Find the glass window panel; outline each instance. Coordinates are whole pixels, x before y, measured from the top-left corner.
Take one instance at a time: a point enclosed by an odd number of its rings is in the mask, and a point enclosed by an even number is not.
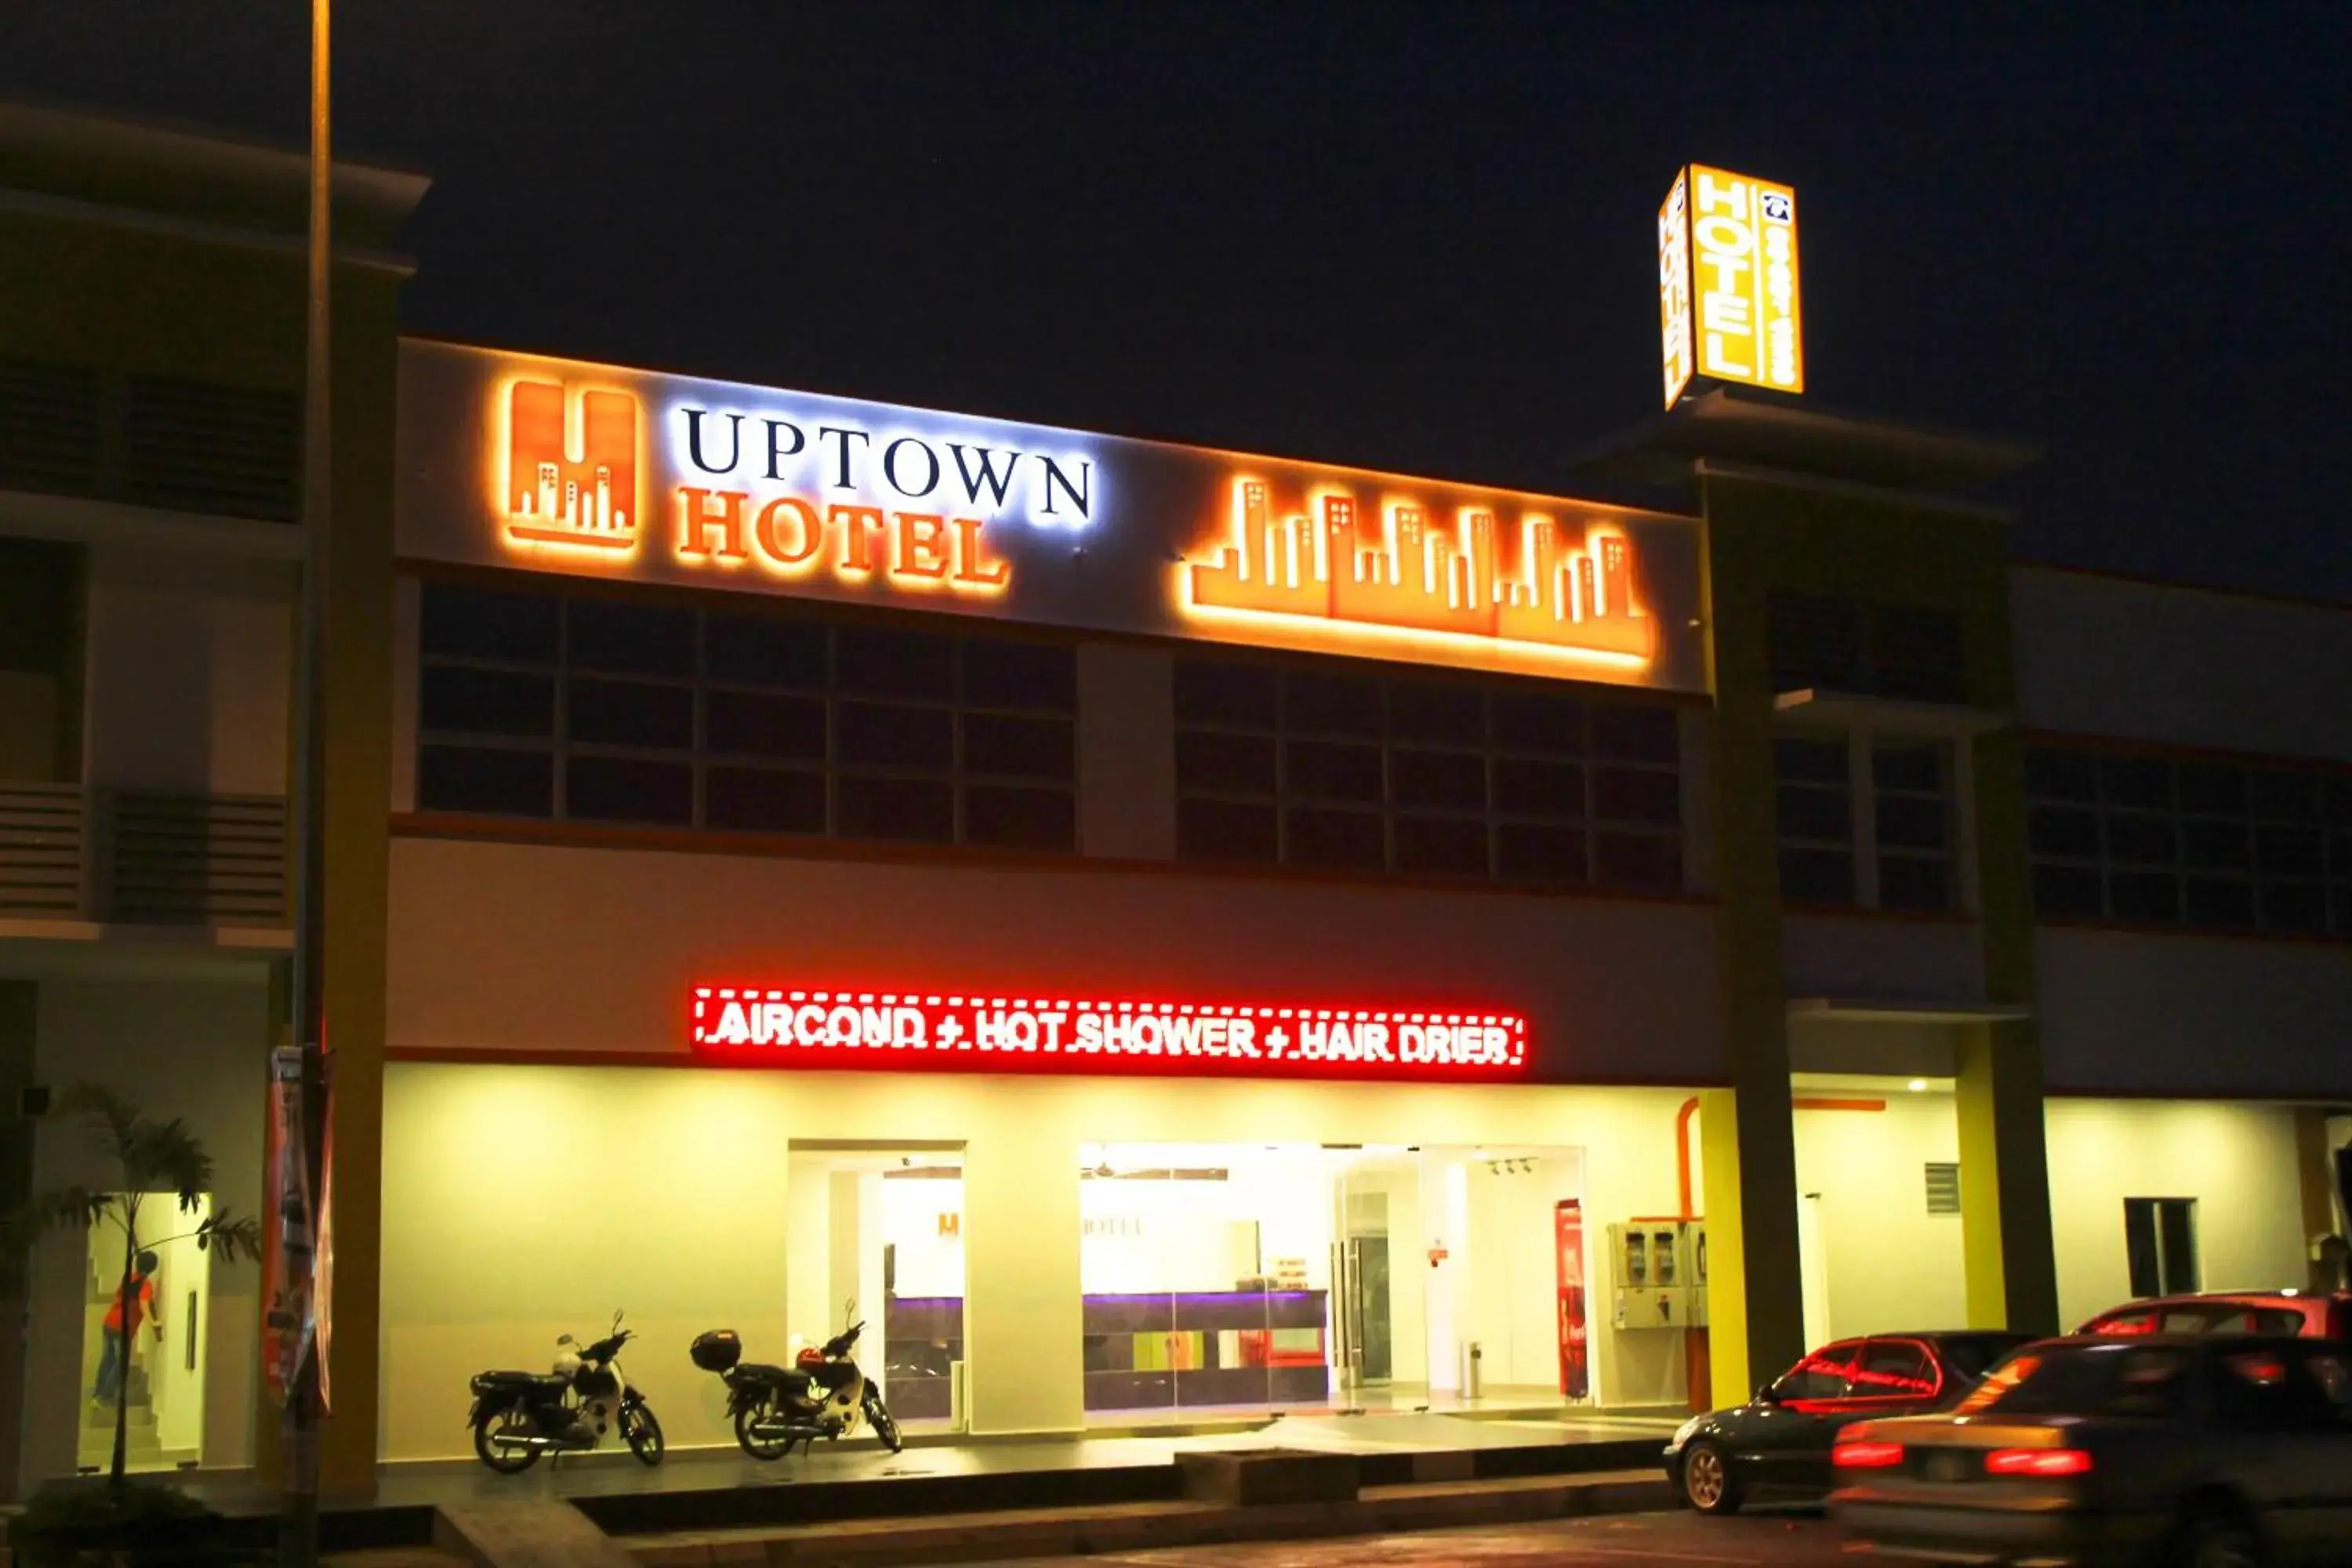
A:
[[[1397,869],[1404,873],[1482,878],[1489,874],[1487,831],[1484,822],[1459,818],[1435,818],[1399,816],[1394,824]]]
[[[1898,790],[1941,794],[1946,788],[1946,747],[1939,743],[1892,743],[1881,742],[1874,745],[1872,757],[1874,784],[1880,790]]]
[[[2328,928],[2326,888],[2323,882],[2279,882],[2265,880],[2261,889],[2262,923],[2267,930],[2311,933],[2323,932]]]
[[[420,647],[425,657],[441,656],[552,665],[558,657],[562,600],[551,595],[504,592],[440,584],[425,584],[420,594]]]
[[[1780,736],[1773,739],[1775,778],[1790,782],[1807,781],[1846,785],[1849,781],[1848,742],[1843,737],[1831,738]]]
[[[1578,700],[1552,693],[1517,689],[1496,691],[1492,700],[1493,742],[1499,750],[1544,756],[1575,757],[1584,754],[1584,707]]]
[[[1669,892],[1681,888],[1682,871],[1679,837],[1674,835],[1600,831],[1594,837],[1595,881],[1602,886]]]
[[[696,629],[693,610],[582,598],[567,603],[569,639],[565,657],[570,668],[611,673],[690,677],[695,673]]]
[[[694,736],[694,693],[691,687],[573,678],[567,684],[567,728],[572,742],[678,750],[691,749]]]
[[[2100,759],[2099,769],[2104,799],[2106,805],[2168,808],[2173,805],[2171,763],[2165,759],[2110,756]]]
[[[946,782],[914,779],[842,776],[835,783],[836,830],[845,837],[898,841],[950,842],[954,837],[954,805],[952,786]]]
[[[2113,916],[2118,920],[2165,922],[2178,922],[2181,917],[2179,879],[2171,875],[2132,872],[2111,872],[2108,877],[2108,904]]]
[[[1484,694],[1472,686],[1402,680],[1390,689],[1390,733],[1397,739],[1431,743],[1475,747],[1483,744],[1486,739]]]
[[[1887,856],[1881,859],[1879,869],[1879,896],[1882,908],[1924,911],[1942,911],[1955,907],[1955,871],[1950,862],[1945,858],[1906,856]]]
[[[1390,771],[1394,801],[1401,805],[1427,806],[1483,812],[1486,804],[1486,768],[1484,757],[1472,753],[1397,751],[1390,753]]]
[[[1276,786],[1276,742],[1269,737],[1180,730],[1176,737],[1177,778],[1181,789],[1273,794]]]
[[[1789,784],[1780,784],[1776,790],[1779,837],[1784,841],[1802,839],[1841,844],[1851,842],[1853,827],[1849,794],[1845,789]]]
[[[1522,823],[1504,823],[1496,828],[1496,873],[1507,881],[1534,885],[1582,885],[1590,880],[1587,841],[1584,833],[1578,829]]]
[[[417,789],[419,808],[427,811],[510,816],[544,818],[553,815],[553,758],[545,751],[478,748],[428,744],[420,749]]]
[[[1016,718],[995,714],[970,713],[963,715],[963,767],[967,773],[1072,782],[1075,778],[1075,748],[1073,721],[1066,719]]]
[[[2085,754],[2041,746],[2029,746],[2025,751],[2026,791],[2035,799],[2095,803],[2097,798],[2097,772],[2095,759]]]
[[[1068,645],[1023,641],[970,639],[962,644],[964,700],[977,706],[1071,714],[1076,709],[1076,649]]]
[[[2044,918],[2098,918],[2104,914],[2103,876],[2095,867],[2044,865],[2036,865],[2032,871],[2035,914]]]
[[[1549,816],[1572,820],[1581,819],[1585,812],[1585,785],[1583,767],[1575,763],[1546,763],[1499,757],[1494,763],[1494,803],[1498,811],[1514,815]]]
[[[955,645],[950,637],[935,634],[898,629],[844,626],[835,629],[835,682],[840,691],[863,695],[950,700],[954,694]]]
[[[2274,875],[2318,877],[2325,872],[2325,841],[2322,834],[2315,829],[2265,826],[2259,829],[2256,836],[2260,868],[2266,879]]]
[[[822,698],[712,689],[705,694],[705,749],[709,754],[751,756],[824,762],[826,749],[826,705]]]
[[[1176,659],[1173,696],[1179,722],[1212,724],[1230,728],[1272,730],[1277,722],[1278,675],[1273,667],[1182,658]]]
[[[823,773],[811,771],[714,766],[708,770],[705,780],[705,823],[711,828],[798,834],[822,834],[825,828],[826,784]]]
[[[2352,779],[2335,778],[2327,781],[2325,787],[2326,815],[2331,825],[2343,827],[2352,827]]]
[[[968,787],[965,798],[965,837],[968,842],[992,846],[1065,852],[1075,848],[1075,801],[1068,790],[1029,789],[978,784]]]
[[[1940,849],[1948,847],[1950,809],[1946,799],[1880,795],[1874,804],[1877,841],[1880,845],[1913,848]]]
[[[1343,745],[1329,742],[1292,741],[1285,743],[1285,791],[1296,798],[1380,804],[1383,798],[1381,752],[1377,747]]]
[[[421,673],[419,728],[429,732],[550,737],[554,730],[554,679],[549,676],[446,666],[425,666]]]
[[[1679,776],[1675,773],[1651,769],[1600,767],[1594,771],[1594,816],[1601,820],[1678,826],[1680,822],[1680,799]]]
[[[1590,715],[1592,755],[1608,760],[1674,764],[1679,762],[1679,715],[1675,709],[1662,706],[1602,703],[1594,705]]]
[[[1334,735],[1377,740],[1382,733],[1381,684],[1370,677],[1292,670],[1284,677],[1284,723],[1288,732]]]
[[[1288,860],[1303,866],[1380,869],[1386,865],[1385,836],[1382,817],[1373,813],[1293,808],[1286,813],[1286,849]]]
[[[2101,852],[2098,816],[2094,809],[2043,805],[2032,806],[2029,827],[2031,850],[2035,856],[2096,858]]]
[[[2183,761],[2177,765],[2177,784],[2180,808],[2186,812],[2221,816],[2243,816],[2247,803],[2245,770],[2233,764],[2197,761]]]
[[[837,757],[842,763],[943,770],[951,768],[954,759],[954,716],[950,710],[844,701],[838,705],[835,717]]]
[[[2250,833],[2242,821],[2188,819],[2181,824],[2181,839],[2184,861],[2189,868],[2213,869],[2240,869],[2251,867],[2252,858]]]
[[[2264,820],[2286,823],[2315,824],[2323,820],[2322,779],[2314,773],[2254,769],[2250,773],[2252,815]]]
[[[1830,906],[1852,906],[1857,902],[1853,856],[1848,851],[1783,847],[1779,854],[1781,895],[1786,903]]]
[[[615,757],[574,756],[566,763],[566,816],[580,820],[689,826],[693,816],[693,771],[689,763]]]
[[[1273,805],[1195,799],[1183,799],[1178,804],[1178,854],[1182,859],[1269,863],[1278,859],[1279,841],[1276,810]]]
[[[2178,831],[2172,818],[2149,813],[2110,811],[2105,818],[2105,850],[2110,861],[2137,865],[2170,866],[2179,857]]]
[[[2256,904],[2253,883],[2247,879],[2190,876],[2184,882],[2186,920],[2189,923],[2210,927],[2245,929],[2256,925]]]
[[[705,668],[709,679],[726,684],[820,691],[828,684],[829,631],[825,624],[789,619],[774,615],[739,615],[712,612],[705,615]]]

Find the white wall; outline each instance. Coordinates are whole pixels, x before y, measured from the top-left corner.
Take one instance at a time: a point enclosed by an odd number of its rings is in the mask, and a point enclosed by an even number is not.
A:
[[[2026,727],[2263,752],[2352,759],[2352,704],[2344,701],[2343,673],[2352,668],[2352,610],[2021,566],[2011,572],[2012,620],[2021,719]]]
[[[280,564],[134,552],[102,545],[92,549],[87,629],[86,777],[96,785],[282,795],[288,788],[289,708],[295,587],[291,569]]]
[[[82,1079],[131,1094],[150,1116],[183,1116],[215,1162],[215,1201],[243,1215],[258,1214],[267,1062],[267,985],[258,974],[219,981],[43,981],[38,991],[36,1044],[37,1080],[58,1089]],[[28,1481],[71,1474],[83,1353],[87,1254],[79,1232],[51,1237],[35,1255],[26,1363],[24,1475]],[[257,1265],[212,1264],[204,1338],[204,1463],[209,1467],[236,1468],[250,1464],[259,1315]],[[89,1152],[79,1130],[53,1125],[37,1137],[35,1181],[42,1188],[75,1181],[108,1189],[121,1180]],[[179,1352],[184,1295],[164,1304],[173,1353]]]
[[[387,1458],[448,1458],[463,1453],[467,1434],[450,1412],[473,1371],[545,1361],[557,1333],[597,1328],[621,1305],[645,1338],[625,1363],[678,1447],[728,1442],[717,1380],[692,1369],[684,1349],[701,1329],[736,1327],[754,1360],[780,1352],[795,1178],[788,1142],[796,1134],[843,1142],[962,1143],[970,1418],[977,1432],[1071,1431],[1081,1426],[1081,1187],[1080,1150],[1090,1142],[1570,1146],[1587,1150],[1594,1205],[1609,1214],[1661,1213],[1674,1203],[1673,1126],[1681,1090],[1412,1086],[783,1072],[740,1069],[394,1063],[387,1077],[382,1394]],[[1644,1403],[1679,1395],[1679,1346],[1624,1347],[1596,1334],[1596,1380],[1605,1400]],[[1405,1210],[1391,1206],[1391,1243],[1400,1281],[1428,1241],[1402,1232]],[[495,1205],[481,1200],[486,1170],[530,1176],[499,1180]],[[1596,1257],[1596,1300],[1610,1288],[1605,1261]],[[1547,1247],[1541,1296],[1551,1300]]]
[[[1809,1321],[1810,1339],[1877,1332],[1967,1327],[1964,1258],[1960,1216],[1927,1215],[1924,1165],[1958,1160],[1954,1100],[1948,1094],[1899,1092],[1885,1096],[1885,1110],[1800,1110],[1795,1113],[1795,1146],[1799,1195],[1819,1192],[1819,1235],[1826,1263],[1828,1334]],[[1781,1369],[1750,1369],[1759,1382]]]
[[[2165,1093],[2211,1098],[2291,1096],[2308,1099],[2352,1097],[2352,1051],[2347,1051],[2347,1020],[2352,1020],[2352,949],[2337,944],[2044,927],[2035,932],[2037,1000],[2047,1082],[2053,1092]]]
[[[1583,1162],[1578,1151],[1507,1151],[1532,1162],[1528,1169],[1496,1172],[1474,1158],[1462,1163],[1468,1206],[1467,1337],[1481,1343],[1483,1374],[1489,1394],[1502,1389],[1558,1390],[1559,1374],[1555,1205],[1583,1196]],[[1620,1336],[1612,1327],[1609,1299],[1588,1297],[1588,1341],[1610,1336],[1620,1342],[1620,1371],[1653,1374],[1652,1342],[1680,1341],[1675,1331]],[[1602,1237],[1589,1233],[1586,1248],[1589,1264],[1607,1250]],[[1616,1403],[1648,1401],[1613,1397]]]
[[[2302,1284],[2306,1277],[2293,1110],[2216,1103],[2053,1100],[2048,1105],[2047,1131],[2062,1325],[2069,1328],[2130,1298],[2123,1201],[2127,1197],[2188,1197],[2198,1199],[2198,1240],[2205,1289],[2273,1288]]]

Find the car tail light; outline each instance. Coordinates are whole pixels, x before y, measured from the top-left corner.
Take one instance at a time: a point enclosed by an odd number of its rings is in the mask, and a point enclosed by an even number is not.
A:
[[[1987,1455],[1985,1468],[1988,1474],[1997,1476],[2055,1479],[2088,1474],[2094,1468],[2092,1455],[2077,1448],[2034,1449],[2013,1448],[1994,1450]]]
[[[1864,1440],[1841,1442],[1833,1449],[1833,1464],[1840,1468],[1867,1469],[1894,1468],[1903,1463],[1906,1454],[1903,1445],[1892,1442]]]

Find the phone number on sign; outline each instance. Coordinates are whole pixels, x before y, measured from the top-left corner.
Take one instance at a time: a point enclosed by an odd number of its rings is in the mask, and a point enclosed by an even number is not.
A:
[[[708,986],[694,989],[691,1042],[699,1049],[733,1053],[777,1052],[825,1067],[884,1067],[915,1054],[978,1068],[1066,1064],[1071,1070],[1116,1063],[1228,1072],[1354,1069],[1363,1071],[1507,1073],[1526,1064],[1526,1020],[1504,1014],[961,995]]]

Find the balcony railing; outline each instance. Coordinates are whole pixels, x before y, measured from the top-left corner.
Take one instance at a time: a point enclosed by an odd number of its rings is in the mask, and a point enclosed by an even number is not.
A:
[[[0,919],[42,919],[160,925],[284,925],[288,922],[287,812],[282,797],[92,788],[75,784],[0,782]]]

